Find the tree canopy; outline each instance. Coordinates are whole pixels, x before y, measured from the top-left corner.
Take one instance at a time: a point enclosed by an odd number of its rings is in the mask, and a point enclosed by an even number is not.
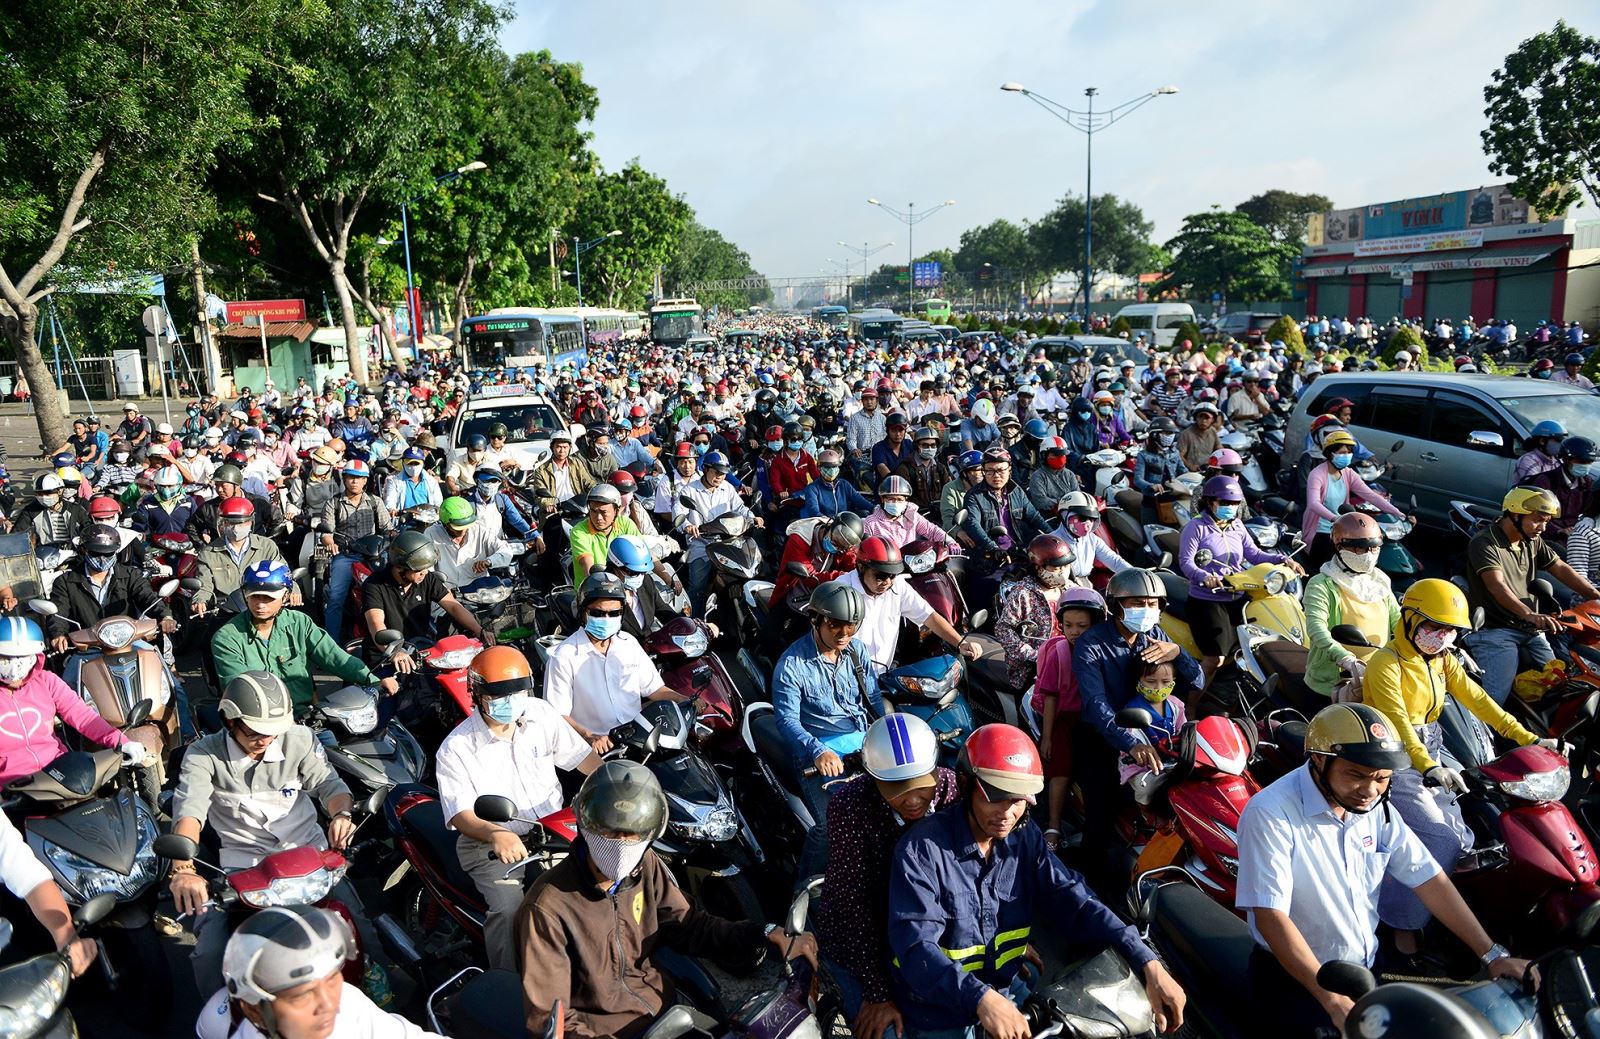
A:
[[[1259,226],[1269,231],[1277,241],[1292,244],[1298,249],[1303,245],[1307,218],[1314,214],[1326,212],[1332,208],[1332,202],[1327,196],[1311,193],[1295,193],[1279,189],[1273,189],[1254,196],[1235,207],[1236,211],[1244,214]]]
[[[1156,287],[1158,292],[1187,290],[1195,294],[1221,293],[1225,301],[1280,298],[1288,293],[1286,267],[1297,251],[1294,246],[1275,240],[1271,233],[1240,212],[1213,208],[1187,216],[1179,233],[1165,244],[1173,257],[1167,275]]]
[[[1591,198],[1600,201],[1600,68],[1600,39],[1584,35],[1560,20],[1552,30],[1524,40],[1507,58],[1484,89],[1488,126],[1480,135],[1492,172],[1513,177],[1513,191],[1544,213],[1564,213],[1586,190]]]

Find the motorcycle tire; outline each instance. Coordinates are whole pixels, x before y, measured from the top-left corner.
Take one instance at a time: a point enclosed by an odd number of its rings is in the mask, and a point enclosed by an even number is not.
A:
[[[707,876],[698,883],[695,898],[696,907],[726,921],[766,921],[766,915],[748,876],[742,871],[730,876]]]
[[[83,999],[70,1001],[83,1034],[111,1034],[126,1027],[148,1035],[164,1035],[173,1004],[173,977],[166,950],[150,924],[134,928],[103,927],[94,936],[101,947],[101,952],[118,972],[115,989],[107,991],[104,972],[97,966],[84,975],[97,981],[85,986],[74,985],[71,991]],[[114,1007],[112,1019],[104,1022],[105,1032],[96,1027],[98,1015],[106,1014],[106,1007]]]

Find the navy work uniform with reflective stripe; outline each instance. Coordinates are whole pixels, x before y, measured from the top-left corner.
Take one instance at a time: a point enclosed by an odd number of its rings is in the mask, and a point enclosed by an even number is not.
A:
[[[890,879],[888,930],[892,994],[911,1032],[960,1027],[975,1020],[978,1003],[989,987],[1004,993],[1023,964],[1034,920],[1047,921],[1075,944],[1111,946],[1137,971],[1156,957],[1134,931],[1097,900],[1080,875],[1067,869],[1045,845],[1043,835],[1030,819],[1003,841],[994,842],[987,860],[981,855],[967,820],[964,802],[956,802],[910,830],[899,845]]]

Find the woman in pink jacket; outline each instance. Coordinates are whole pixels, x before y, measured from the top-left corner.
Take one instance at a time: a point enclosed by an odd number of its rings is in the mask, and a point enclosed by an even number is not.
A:
[[[1315,573],[1333,557],[1334,549],[1330,531],[1343,506],[1365,501],[1394,516],[1404,515],[1387,497],[1369,488],[1352,468],[1356,441],[1348,431],[1334,430],[1323,437],[1322,450],[1325,461],[1312,469],[1308,477],[1301,538],[1309,545],[1309,559],[1305,566],[1307,573]]]
[[[34,621],[15,617],[0,617],[0,785],[41,770],[69,750],[55,734],[54,725],[57,716],[82,735],[106,747],[120,748],[131,764],[143,764],[147,753],[143,745],[131,740],[105,720],[58,677],[44,668],[44,643],[42,631]]]
[[[901,550],[908,544],[920,538],[926,538],[936,544],[944,543],[952,555],[962,554],[962,546],[936,524],[921,516],[916,505],[910,501],[912,489],[908,480],[893,474],[879,484],[879,506],[864,519],[865,536],[880,536]]]

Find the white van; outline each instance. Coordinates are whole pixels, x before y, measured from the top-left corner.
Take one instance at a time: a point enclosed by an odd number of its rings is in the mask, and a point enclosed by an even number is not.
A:
[[[1197,323],[1194,310],[1189,304],[1176,302],[1132,303],[1120,309],[1112,320],[1125,318],[1131,329],[1131,337],[1136,339],[1141,332],[1145,333],[1148,342],[1152,337],[1155,344],[1163,348],[1170,348],[1174,343],[1178,327],[1185,322]]]

